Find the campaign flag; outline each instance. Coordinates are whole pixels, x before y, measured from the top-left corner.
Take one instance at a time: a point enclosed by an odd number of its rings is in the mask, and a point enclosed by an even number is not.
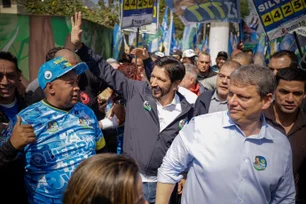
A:
[[[160,27],[157,32],[158,33],[152,34],[146,34],[146,41],[145,41],[148,46],[148,51],[153,53],[154,52],[159,51],[159,48],[161,44],[162,34],[162,28]]]
[[[190,49],[194,49],[195,47],[195,43],[194,39],[196,38],[197,28],[197,24],[195,23],[193,24],[192,24],[185,26],[183,35],[182,44],[182,50]]]
[[[203,40],[201,48],[201,52],[205,52],[209,53],[210,52],[209,45],[208,36],[206,35],[204,40]]]
[[[172,32],[171,43],[170,50],[170,54],[176,51],[178,46],[177,47],[176,32],[174,21],[172,21]]]
[[[166,8],[163,19],[161,26],[163,34],[162,32],[162,42],[164,42],[166,38],[168,31],[169,27],[168,29],[168,7],[166,7]]]
[[[282,50],[289,50],[295,52],[297,48],[297,45],[293,34],[288,34],[284,36],[281,40],[279,45],[279,49]]]
[[[171,9],[174,14],[178,15],[178,16],[184,24],[184,25],[188,25],[194,23],[208,22],[217,21],[230,22],[234,22],[238,23],[240,18],[240,0],[215,0],[201,1],[179,0],[165,0],[165,4]]]
[[[119,57],[119,55],[122,43],[123,34],[121,30],[119,25],[115,25],[114,27],[113,34],[113,58],[118,59]]]
[[[164,39],[164,43],[163,43],[165,50],[164,49],[164,54],[167,56],[169,56],[171,52],[171,48],[172,44],[171,46],[173,35],[173,25],[174,27],[173,19],[173,15],[171,11],[170,12],[170,23]]]
[[[234,34],[231,32],[230,31],[228,46],[228,55],[231,56],[231,53],[235,50],[233,46],[234,42]]]
[[[129,35],[129,46],[132,46],[134,42],[136,39],[136,32],[130,32]]]
[[[254,55],[256,53],[265,53],[266,48],[267,44],[267,38],[265,33],[262,33],[259,38],[259,42],[258,43],[254,49],[253,51]]]

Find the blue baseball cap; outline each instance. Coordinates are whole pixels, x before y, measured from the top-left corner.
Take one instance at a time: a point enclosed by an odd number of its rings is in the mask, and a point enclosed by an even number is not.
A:
[[[83,62],[79,63],[75,65],[74,66],[70,64],[68,60],[62,57],[57,57],[43,64],[40,68],[38,74],[38,82],[40,87],[44,90],[47,84],[66,74],[67,73],[72,70],[75,70],[76,74],[79,75],[85,72],[88,68],[88,66]]]

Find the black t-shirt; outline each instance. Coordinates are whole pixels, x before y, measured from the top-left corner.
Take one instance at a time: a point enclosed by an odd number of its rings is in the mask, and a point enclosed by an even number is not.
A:
[[[79,84],[80,90],[80,102],[81,102],[91,108],[94,112],[98,120],[100,120],[105,116],[98,109],[97,96],[100,92],[107,88],[107,84],[103,81],[99,79],[95,76],[88,70],[87,70],[82,74],[80,78]],[[37,102],[45,98],[43,91],[39,86],[34,92],[30,92],[26,94],[26,101],[27,105],[30,105]]]

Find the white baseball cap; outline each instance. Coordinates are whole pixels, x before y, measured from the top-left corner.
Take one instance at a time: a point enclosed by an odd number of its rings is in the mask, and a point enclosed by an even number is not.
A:
[[[160,51],[156,52],[153,54],[159,57],[164,57],[166,55],[162,52],[158,52]]]
[[[197,56],[195,52],[193,51],[195,50],[189,49],[188,49],[184,51],[182,57],[182,58],[187,57],[188,58],[192,57]]]

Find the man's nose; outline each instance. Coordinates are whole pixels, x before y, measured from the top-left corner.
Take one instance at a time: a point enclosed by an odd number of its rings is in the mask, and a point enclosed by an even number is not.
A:
[[[9,82],[6,75],[4,74],[1,79],[0,82],[2,85],[7,85]]]

